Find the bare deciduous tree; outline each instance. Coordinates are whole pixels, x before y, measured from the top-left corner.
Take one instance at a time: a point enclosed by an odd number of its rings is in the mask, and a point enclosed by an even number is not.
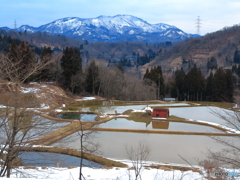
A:
[[[135,175],[134,179],[136,180],[140,179],[141,180],[141,174],[144,169],[144,161],[147,161],[150,155],[150,149],[148,144],[143,141],[139,141],[137,144],[131,145],[126,145],[125,149],[126,151],[127,157],[132,163],[133,169],[135,173]]]
[[[85,179],[85,178],[82,171],[82,167],[84,166],[83,161],[84,158],[86,153],[90,154],[94,154],[99,152],[100,144],[92,142],[92,140],[95,136],[96,131],[93,131],[92,128],[93,125],[89,123],[85,123],[79,120],[78,134],[80,145],[80,150],[81,154],[80,165],[79,176],[79,180],[81,180]]]
[[[114,98],[124,100],[149,100],[156,99],[156,92],[155,87],[149,85],[142,80],[123,73],[119,68],[115,67],[107,67],[104,65],[98,64],[99,69],[100,89],[100,95],[104,97],[110,98]]]
[[[16,164],[18,155],[21,147],[26,145],[32,140],[38,136],[39,134],[44,132],[44,130],[39,128],[44,124],[45,130],[49,126],[44,122],[36,120],[39,119],[30,108],[35,107],[39,107],[39,104],[35,95],[30,93],[25,94],[20,91],[20,87],[22,83],[26,81],[29,77],[35,74],[49,63],[45,63],[41,62],[36,59],[31,61],[31,63],[25,64],[23,69],[22,64],[24,64],[24,54],[19,53],[20,55],[17,54],[17,60],[10,56],[2,54],[0,56],[0,78],[9,80],[9,83],[3,83],[1,86],[1,95],[5,100],[3,102],[6,107],[2,109],[0,122],[1,126],[0,125],[1,130],[0,134],[1,138],[0,157],[3,161],[2,165],[0,167],[0,176],[6,176],[10,178],[11,170]]]
[[[212,159],[220,165],[229,167],[234,168],[240,168],[240,147],[238,142],[240,137],[239,136],[236,136],[232,137],[227,137],[223,138],[217,137],[211,137],[214,139],[218,142],[225,146],[225,148],[218,152],[216,152],[210,151],[209,158]],[[240,131],[240,113],[237,109],[233,109],[233,111],[227,110],[213,110],[212,108],[211,112],[218,117],[225,121],[229,127],[234,129],[238,131]]]

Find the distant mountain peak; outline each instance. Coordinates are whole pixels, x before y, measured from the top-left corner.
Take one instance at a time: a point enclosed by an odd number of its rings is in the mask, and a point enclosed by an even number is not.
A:
[[[68,36],[73,38],[87,40],[91,42],[102,41],[112,42],[121,41],[137,41],[152,42],[175,41],[180,41],[188,38],[195,35],[192,35],[184,32],[177,27],[162,23],[155,24],[151,24],[144,20],[140,18],[131,15],[123,14],[119,14],[114,16],[106,16],[102,15],[95,18],[90,18],[68,17],[56,20],[50,23],[37,27],[36,28],[28,25],[23,25],[16,30],[20,31],[24,31],[33,32],[42,31],[54,34],[59,34]]]

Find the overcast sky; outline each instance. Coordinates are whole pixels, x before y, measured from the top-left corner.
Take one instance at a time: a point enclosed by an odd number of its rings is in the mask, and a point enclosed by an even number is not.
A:
[[[0,0],[0,27],[6,26],[10,28],[14,28],[14,21],[16,18],[17,27],[27,24],[36,27],[48,23],[61,18],[68,17],[93,18],[97,17],[101,15],[112,16],[119,14],[127,14],[136,16],[152,24],[159,23],[164,23],[175,26],[188,33],[196,33],[197,31],[196,24],[198,16],[200,16],[201,22],[200,34],[202,35],[219,30],[227,26],[232,26],[240,23],[240,0]]]

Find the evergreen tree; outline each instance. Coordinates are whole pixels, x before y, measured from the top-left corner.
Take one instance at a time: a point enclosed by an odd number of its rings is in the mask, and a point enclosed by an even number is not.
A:
[[[157,96],[160,100],[161,97],[164,97],[165,93],[165,86],[163,77],[162,72],[161,66],[157,66],[153,67],[150,71],[147,69],[143,79],[149,79],[156,83],[157,89]]]
[[[214,89],[213,100],[216,101],[220,102],[223,101],[227,101],[228,99],[228,93],[226,78],[225,73],[223,69],[224,68],[218,68],[214,76]]]
[[[237,64],[240,64],[240,54],[237,48],[234,53],[233,62]]]
[[[177,70],[175,73],[175,82],[177,90],[178,98],[178,100],[185,100],[185,77],[186,75],[182,67],[181,70]]]
[[[64,50],[63,55],[60,61],[61,63],[62,74],[63,78],[61,82],[60,83],[63,87],[64,88],[72,92],[78,93],[76,92],[75,91],[75,86],[73,89],[72,85],[74,76],[75,76],[78,74],[80,75],[82,72],[82,60],[80,55],[80,51],[76,48],[71,48],[73,47],[68,48],[68,47]]]
[[[217,69],[217,62],[215,57],[211,57],[209,61],[208,59],[207,66],[208,71],[209,69],[214,70],[212,69]]]
[[[205,81],[200,69],[195,65],[194,66],[188,73],[185,77],[185,82],[188,95],[188,99],[193,100],[202,100],[202,94],[204,90],[205,86]]]
[[[227,89],[227,93],[226,95],[227,101],[232,102],[233,102],[234,88],[234,81],[232,71],[228,69],[227,71],[226,69],[225,76]]]
[[[236,65],[236,64],[232,66],[232,73],[237,74],[237,69],[238,69]]]
[[[86,73],[85,86],[85,90],[93,95],[94,95],[98,94],[100,84],[99,83],[99,72],[98,67],[95,62],[94,59],[90,64],[88,68],[87,69]]]
[[[25,83],[27,82],[32,78],[30,77],[26,79],[22,79],[24,78],[26,73],[29,71],[29,67],[34,66],[35,62],[35,55],[32,50],[32,49],[28,43],[24,41],[22,41],[20,45],[17,45],[17,44],[14,40],[13,43],[9,45],[9,47],[7,53],[9,59],[14,65],[15,63],[16,69],[21,72],[17,73],[18,74],[23,77],[19,77],[20,81],[22,81]],[[14,74],[14,71],[13,72]]]
[[[54,75],[51,73],[54,65],[51,63],[48,64],[48,65],[43,68],[37,76],[38,76],[38,81],[49,81],[53,80],[54,82],[55,78],[54,80]],[[51,47],[44,47],[41,54],[40,59],[43,63],[48,63],[48,61],[50,61],[52,57],[52,51]]]
[[[209,101],[213,101],[214,89],[214,79],[212,71],[206,81],[206,100]]]

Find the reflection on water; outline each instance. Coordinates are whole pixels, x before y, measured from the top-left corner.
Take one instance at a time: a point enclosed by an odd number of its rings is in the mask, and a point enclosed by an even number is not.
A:
[[[133,105],[117,106],[101,106],[95,107],[97,106],[91,107],[80,107],[78,108],[82,111],[88,111],[99,112],[103,113],[114,114],[116,109],[118,113],[122,113],[127,110],[131,109],[140,110],[148,106],[150,107],[165,106],[189,106],[189,104],[183,103],[174,103],[172,104],[151,104],[145,105]]]
[[[182,107],[180,108],[169,108],[170,110],[170,114],[173,115],[184,118],[188,119],[201,120],[216,123],[226,126],[229,126],[229,124],[224,120],[220,118],[213,114],[212,115],[212,111],[216,111],[220,113],[224,113],[224,111],[226,111],[230,113],[232,112],[228,110],[224,110],[220,108],[216,107]]]
[[[111,158],[121,158],[119,159],[127,158],[125,151],[125,145],[140,141],[144,141],[148,143],[151,150],[151,155],[149,160],[168,163],[182,163],[186,164],[187,163],[178,156],[180,155],[190,163],[194,165],[198,164],[199,161],[206,159],[207,150],[218,151],[225,147],[207,136],[183,135],[146,134],[134,133],[108,132],[98,132],[93,141],[102,144],[101,149],[103,156]],[[100,125],[100,127],[117,128],[140,129],[151,129],[160,128],[161,130],[201,132],[222,132],[210,127],[200,125],[172,122],[163,124],[149,121],[143,122],[136,122],[123,118],[119,118]],[[214,122],[219,124],[228,125],[225,121],[213,115],[208,107],[182,107],[180,108],[170,108],[170,114],[173,115],[185,118]],[[110,107],[114,109],[108,110],[104,109],[106,113],[114,113],[115,109],[120,113],[128,109],[141,109],[147,106],[145,105],[138,105],[134,106],[120,106]],[[79,141],[74,139],[76,133],[66,138],[70,142],[66,146],[69,148],[79,148]],[[228,141],[234,141],[235,137],[224,137],[222,138]],[[60,146],[59,142],[53,145]],[[220,108],[216,108],[217,110],[221,110]],[[216,107],[210,107],[214,109]],[[73,141],[69,140],[73,139]]]
[[[134,129],[140,129],[157,130],[155,129],[170,131],[177,131],[196,132],[212,132],[216,133],[217,132],[222,133],[222,131],[216,129],[211,127],[201,125],[184,123],[178,122],[173,122],[157,120],[148,121],[144,122],[129,120],[125,118],[117,118],[117,119],[109,121],[105,123],[100,124],[99,127],[110,128],[115,128]]]
[[[24,135],[24,139],[29,142],[30,141],[34,140],[42,136],[58,129],[64,126],[70,124],[68,123],[62,123],[46,119],[42,117],[33,115],[28,115],[30,116],[26,116],[18,121],[17,128],[18,128],[18,132],[16,136],[16,141],[20,141],[23,137]],[[7,119],[0,119],[0,124],[2,120],[6,121],[3,126],[0,126],[0,141],[6,141],[8,134],[6,134],[12,131],[12,129],[13,119],[11,118]]]
[[[62,113],[64,114],[59,114],[58,113],[57,118],[64,119],[71,119],[85,121],[94,121],[97,116],[96,114],[85,114],[69,113]]]
[[[93,141],[101,144],[101,148],[102,156],[111,158],[126,159],[127,157],[125,151],[125,145],[134,143],[139,141],[143,141],[147,143],[151,150],[151,154],[149,160],[154,161],[169,163],[181,163],[185,164],[187,163],[178,156],[180,155],[186,159],[192,164],[194,165],[198,164],[198,160],[202,160],[207,159],[205,155],[208,151],[208,149],[215,151],[217,151],[224,147],[224,146],[218,143],[214,140],[209,137],[205,136],[183,135],[174,135],[152,134],[126,133],[114,132],[98,132],[96,136]],[[69,141],[67,145],[68,148],[79,148],[79,141],[75,141],[73,142]],[[78,134],[73,134],[69,138],[73,138]],[[232,140],[234,137],[227,137],[226,139]],[[53,145],[58,146],[58,142]]]
[[[169,121],[159,121],[153,120],[152,123],[152,128],[155,129],[169,129]]]
[[[58,167],[71,167],[69,166],[75,167],[79,167],[80,162],[80,158],[75,157],[67,155],[52,153],[40,152],[24,152],[19,155],[19,158],[21,158],[21,159],[24,166],[39,166]],[[103,166],[99,164],[94,162],[83,159],[83,165],[89,167],[99,168]]]

